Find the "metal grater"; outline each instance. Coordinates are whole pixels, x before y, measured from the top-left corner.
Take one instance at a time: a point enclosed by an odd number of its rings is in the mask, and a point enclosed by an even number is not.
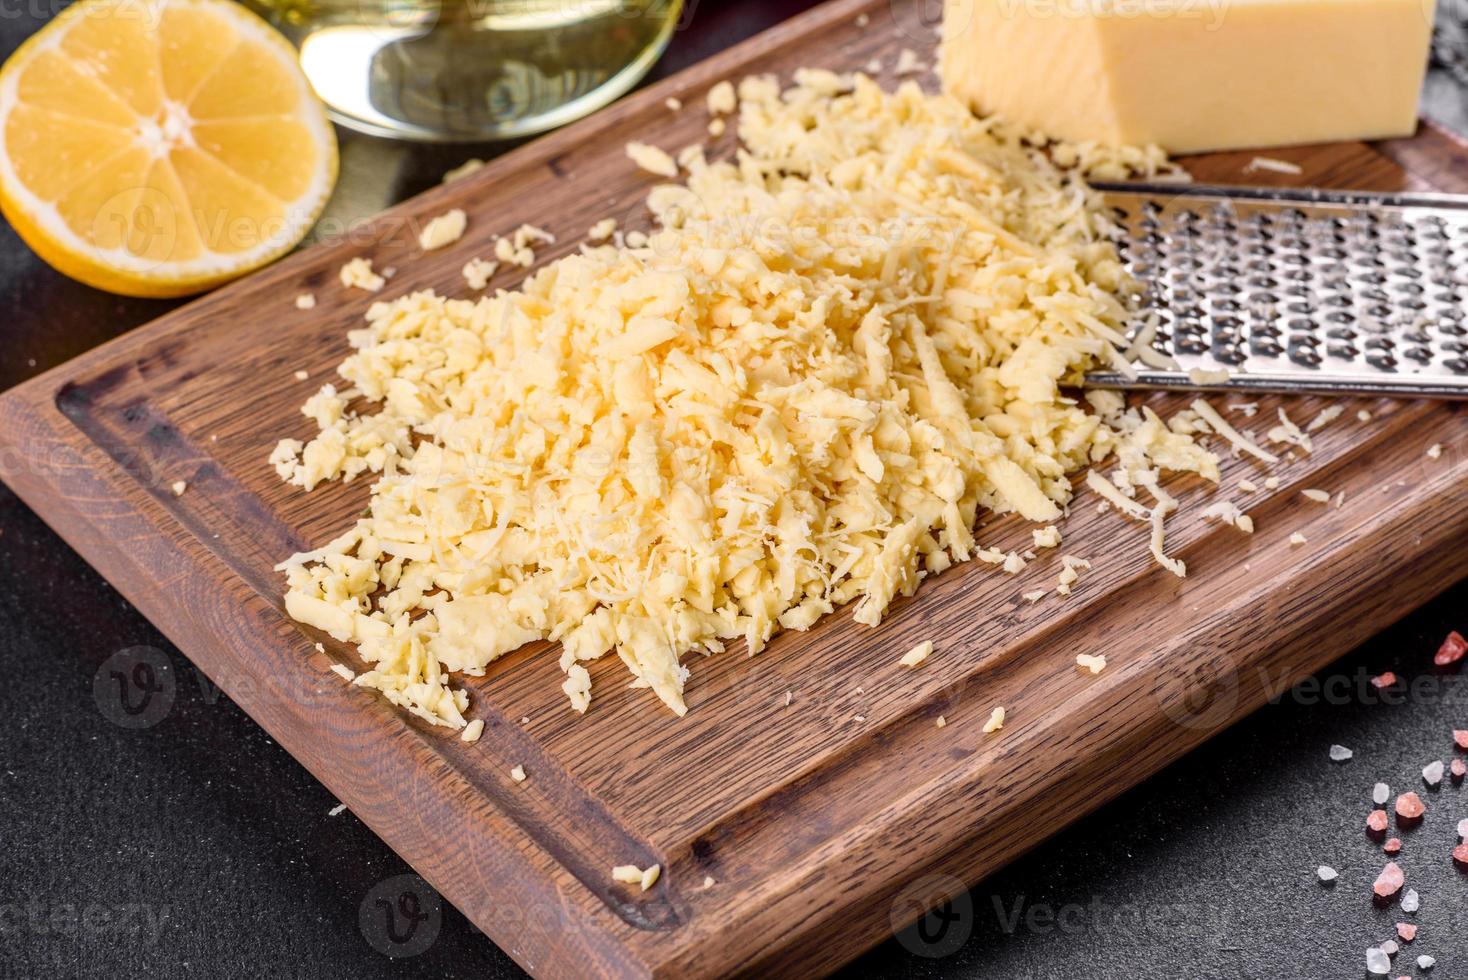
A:
[[[1180,371],[1138,365],[1136,380],[1114,371],[1087,374],[1087,384],[1098,387],[1336,393],[1468,398],[1468,196],[1127,183],[1097,185],[1117,215],[1119,246],[1129,271],[1147,287],[1139,300],[1131,337],[1153,313],[1159,325],[1152,348],[1174,359]],[[1228,381],[1195,384],[1188,372],[1229,372]]]

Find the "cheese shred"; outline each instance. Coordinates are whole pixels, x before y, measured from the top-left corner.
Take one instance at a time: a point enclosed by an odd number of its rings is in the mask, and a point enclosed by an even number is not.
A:
[[[639,687],[683,715],[688,652],[716,653],[738,640],[754,655],[781,629],[803,630],[848,602],[858,623],[873,626],[926,576],[976,556],[973,530],[981,512],[1012,513],[1048,525],[1061,517],[1073,491],[1067,475],[1116,454],[1122,489],[1091,472],[1086,482],[1127,515],[1149,523],[1156,560],[1180,575],[1184,567],[1162,551],[1162,518],[1177,505],[1158,486],[1160,473],[1190,471],[1216,482],[1218,458],[1144,408],[1091,413],[1061,390],[1107,359],[1128,320],[1125,279],[1099,195],[1018,134],[908,82],[888,93],[867,77],[803,70],[785,92],[772,77],[745,78],[737,92],[740,155],[728,163],[687,156],[687,184],[656,186],[647,200],[655,222],[643,247],[589,246],[541,267],[516,290],[464,301],[421,291],[371,307],[339,372],[347,387],[322,389],[305,410],[321,431],[307,443],[286,438],[270,457],[282,477],[306,489],[333,478],[378,473],[366,515],[332,542],[284,562],[289,615],[354,645],[369,669],[355,680],[432,723],[462,728],[468,697],[448,682],[453,672],[480,676],[495,659],[535,641],[558,643],[565,692],[578,712],[591,705],[590,661],[615,652]],[[666,153],[630,148],[639,166],[670,176]],[[1138,504],[1133,485],[1148,490],[1156,506]]]

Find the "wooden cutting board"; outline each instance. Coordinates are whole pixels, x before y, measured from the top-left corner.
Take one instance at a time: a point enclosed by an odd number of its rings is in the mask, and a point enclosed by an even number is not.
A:
[[[366,502],[367,481],[302,493],[278,481],[265,459],[277,438],[310,434],[298,408],[348,351],[345,339],[371,300],[425,287],[463,296],[460,266],[524,221],[546,226],[561,238],[541,260],[569,252],[594,220],[612,214],[626,229],[648,226],[640,201],[651,182],[622,153],[631,138],[675,149],[703,137],[703,94],[714,80],[808,65],[850,70],[880,56],[887,78],[903,47],[930,61],[937,28],[921,0],[841,0],[806,14],[580,123],[505,156],[474,176],[411,200],[350,233],[201,299],[0,397],[0,475],[271,734],[522,966],[538,976],[696,976],[833,969],[943,897],[940,875],[974,881],[1121,792],[1468,573],[1468,417],[1463,406],[1364,400],[1316,435],[1316,452],[1278,467],[1279,489],[1250,496],[1257,534],[1205,524],[1194,505],[1170,520],[1169,548],[1189,565],[1185,581],[1162,572],[1148,556],[1142,528],[1097,511],[1085,491],[1064,526],[1065,550],[1095,562],[1069,600],[1022,601],[1021,593],[1053,584],[1059,565],[1052,555],[1012,578],[975,563],[951,569],[896,605],[878,631],[855,626],[845,610],[749,659],[739,649],[696,663],[682,720],[627,686],[615,657],[593,665],[598,699],[584,719],[567,710],[553,653],[544,644],[509,655],[467,686],[486,733],[475,746],[419,724],[328,671],[336,660],[360,669],[350,651],[297,627],[282,614],[275,562],[344,528]],[[1251,153],[1190,160],[1201,180],[1468,191],[1468,149],[1427,127],[1414,140],[1278,151],[1304,168],[1302,176],[1243,172]],[[425,220],[455,205],[470,213],[468,234],[452,249],[421,255],[415,233]],[[339,287],[336,269],[358,253],[399,271],[380,297]],[[611,883],[613,864],[664,865],[662,884],[645,894]],[[1002,549],[1025,546],[1030,529],[1016,520],[988,520],[980,538]],[[931,637],[939,652],[918,672],[897,667],[900,652]],[[1253,462],[1228,460],[1223,485],[1265,476]],[[1110,667],[1096,678],[1073,668],[1076,653],[1106,654]],[[1346,493],[1339,510],[1302,500],[1305,486]],[[980,733],[992,706],[1010,711],[1002,734]],[[1278,401],[1266,398],[1247,429],[1261,435]],[[1207,499],[1196,479],[1172,484],[1185,503]],[[1294,419],[1310,420],[1325,401],[1289,400]],[[320,299],[314,311],[295,310],[291,298],[308,290]],[[1148,401],[1167,413],[1183,401],[1160,395]],[[531,777],[518,785],[508,775],[518,763]]]

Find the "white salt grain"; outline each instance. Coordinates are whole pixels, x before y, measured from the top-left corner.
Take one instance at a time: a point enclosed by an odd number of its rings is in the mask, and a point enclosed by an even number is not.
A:
[[[343,803],[334,807],[328,811],[328,816],[335,817],[339,815],[347,809],[347,805]]]
[[[1394,956],[1399,950],[1398,944],[1393,940],[1388,940],[1381,943],[1379,948],[1389,956]]]
[[[1468,818],[1461,819],[1457,826],[1457,833],[1460,838],[1468,838]]]
[[[1405,912],[1413,913],[1419,910],[1420,904],[1420,898],[1418,892],[1414,889],[1408,888],[1402,898],[1400,904],[1401,909]]]
[[[1444,773],[1444,763],[1440,760],[1435,760],[1427,765],[1422,771],[1422,775],[1425,782],[1430,786],[1436,786],[1441,783]]]
[[[1386,803],[1390,797],[1390,786],[1385,783],[1379,782],[1374,785],[1372,796],[1372,801],[1378,805],[1382,805]]]
[[[1366,967],[1368,972],[1375,975],[1385,975],[1389,973],[1391,964],[1387,954],[1379,948],[1374,947],[1366,950]]]
[[[1333,867],[1322,865],[1317,868],[1317,876],[1321,882],[1332,882],[1336,880],[1338,876],[1338,872]]]
[[[1424,970],[1430,970],[1435,966],[1436,962],[1435,958],[1429,955],[1424,954],[1418,956],[1416,960],[1418,967]]]
[[[1332,744],[1329,749],[1329,756],[1332,761],[1341,762],[1349,760],[1353,757],[1353,753],[1350,749],[1338,744]]]

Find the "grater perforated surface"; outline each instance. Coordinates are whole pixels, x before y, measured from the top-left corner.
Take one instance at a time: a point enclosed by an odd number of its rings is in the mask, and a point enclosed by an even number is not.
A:
[[[1138,366],[1136,380],[1112,371],[1088,374],[1088,385],[1111,387],[1390,394],[1468,399],[1468,196],[1395,194],[1183,185],[1100,184],[1119,226],[1118,243],[1129,271],[1146,287],[1138,302],[1132,337],[1154,313],[1158,326],[1152,349],[1175,360],[1178,370]],[[1229,372],[1228,381],[1198,384],[1188,377],[1190,371]]]

